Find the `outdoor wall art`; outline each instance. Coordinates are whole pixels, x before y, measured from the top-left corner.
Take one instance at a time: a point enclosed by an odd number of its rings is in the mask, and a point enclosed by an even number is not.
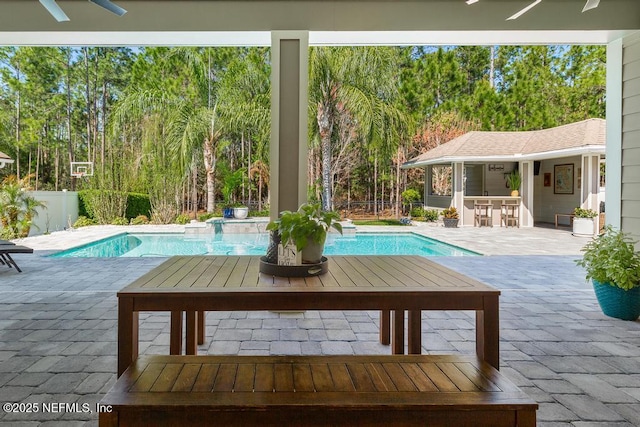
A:
[[[554,194],[574,194],[574,164],[561,164],[554,166]]]
[[[544,173],[544,187],[550,187],[551,185],[551,173]]]

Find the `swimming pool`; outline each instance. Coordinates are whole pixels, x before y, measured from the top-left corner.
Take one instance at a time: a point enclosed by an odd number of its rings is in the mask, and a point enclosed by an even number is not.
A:
[[[264,233],[238,234],[225,233],[203,236],[175,234],[133,234],[126,233],[51,255],[53,257],[137,257],[187,255],[265,255],[270,235]],[[411,233],[358,233],[342,236],[330,233],[327,238],[324,255],[411,255],[434,256],[477,256],[477,253]]]

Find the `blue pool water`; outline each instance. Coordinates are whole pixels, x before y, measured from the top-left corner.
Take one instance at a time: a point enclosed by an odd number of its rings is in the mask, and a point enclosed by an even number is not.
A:
[[[226,234],[222,233],[209,236],[196,236],[172,234],[124,234],[54,254],[53,257],[135,257],[185,255],[265,255],[270,235],[264,233],[242,234]],[[325,245],[324,255],[411,255],[434,256],[471,256],[479,254],[435,240],[409,233],[381,234],[357,233],[352,235],[329,234]]]

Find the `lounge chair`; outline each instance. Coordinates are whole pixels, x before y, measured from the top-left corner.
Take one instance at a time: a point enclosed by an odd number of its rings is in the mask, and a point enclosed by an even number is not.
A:
[[[28,247],[17,245],[11,242],[3,240],[0,240],[0,265],[7,265],[9,268],[14,267],[19,272],[23,271],[19,267],[15,261],[11,256],[11,254],[22,253],[33,253],[33,249]]]

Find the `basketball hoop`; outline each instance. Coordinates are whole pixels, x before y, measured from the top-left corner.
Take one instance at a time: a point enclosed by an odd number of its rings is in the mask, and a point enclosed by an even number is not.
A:
[[[71,162],[71,166],[70,175],[76,178],[82,178],[90,176],[93,176],[93,162]]]

